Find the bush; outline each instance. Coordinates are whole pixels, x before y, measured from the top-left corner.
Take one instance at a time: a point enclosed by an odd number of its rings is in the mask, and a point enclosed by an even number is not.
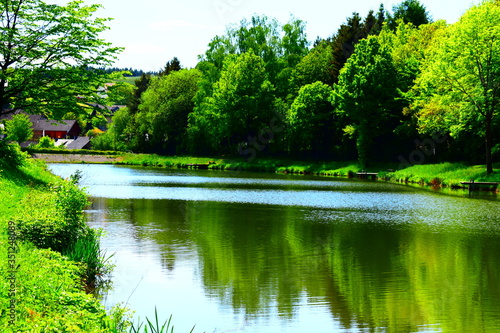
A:
[[[16,168],[24,165],[28,157],[28,154],[22,152],[19,145],[12,143],[8,143],[4,141],[0,141],[0,165],[3,167],[11,167]]]
[[[12,117],[12,119],[5,122],[5,129],[7,136],[7,141],[15,141],[19,143],[29,140],[33,137],[32,123],[31,122],[28,115],[24,114],[17,114]]]
[[[40,138],[38,144],[33,147],[37,148],[55,148],[55,144],[53,139],[47,136],[43,136],[45,137]]]
[[[68,244],[72,244],[72,239],[67,232],[67,227],[59,215],[40,219],[36,218],[30,219],[25,218],[17,221],[17,226],[20,240],[32,242],[37,248],[46,249],[51,249],[60,252],[67,248]]]
[[[44,209],[36,209],[42,213],[36,214],[26,214],[17,220],[20,240],[31,241],[37,248],[49,248],[58,252],[62,252],[74,245],[78,238],[88,232],[89,227],[84,222],[83,209],[88,203],[86,194],[74,184],[69,182],[61,182],[51,187],[56,196],[49,196],[39,193],[37,198],[30,198],[30,204]]]

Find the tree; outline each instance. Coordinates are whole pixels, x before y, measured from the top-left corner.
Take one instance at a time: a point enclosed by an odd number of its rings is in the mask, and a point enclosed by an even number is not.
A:
[[[394,121],[395,132],[403,144],[402,139],[407,138],[408,149],[415,149],[414,141],[418,134],[416,120],[410,107],[411,99],[411,91],[417,78],[421,71],[423,63],[430,47],[435,39],[447,26],[446,21],[438,21],[433,23],[421,25],[417,27],[413,24],[400,21],[398,26],[395,30],[391,30],[388,25],[385,25],[378,39],[381,45],[390,52],[394,66],[398,74],[398,88],[400,95],[395,103],[395,107],[402,112],[399,115],[399,119],[395,117]]]
[[[419,76],[416,83],[413,106],[418,112],[419,130],[424,133],[446,130],[453,137],[458,137],[467,133],[471,133],[481,136],[484,141],[487,174],[493,173],[492,148],[494,144],[493,126],[500,120],[500,3],[496,1],[487,1],[468,10],[459,21],[448,28],[440,39],[434,44]]]
[[[134,114],[138,111],[138,108],[140,104],[142,95],[148,88],[150,84],[152,79],[150,74],[143,74],[133,83],[135,84],[135,88],[132,97],[130,101],[127,105],[131,113]]]
[[[153,150],[160,153],[173,154],[177,154],[186,151],[186,135],[187,123],[189,114],[193,111],[194,103],[193,99],[197,91],[201,73],[196,69],[175,71],[166,76],[162,76],[155,78],[150,86],[142,96],[142,101],[139,107],[140,110],[138,119],[139,127],[144,129],[150,137],[150,144]]]
[[[173,72],[178,71],[182,69],[182,67],[178,58],[176,57],[175,56],[172,60],[167,62],[163,70],[159,72],[158,76],[164,76],[168,75]]]
[[[333,86],[332,75],[332,52],[331,43],[324,40],[322,40],[305,56],[300,61],[296,66],[291,77],[291,86],[298,91],[303,86],[307,84],[311,84],[317,81]]]
[[[377,35],[381,30],[381,28],[385,19],[385,11],[383,5],[381,5],[376,18],[371,10],[365,20],[363,22],[359,13],[354,12],[350,18],[348,18],[346,23],[341,25],[337,32],[331,39],[333,53],[331,69],[332,81],[337,84],[340,71],[344,66],[347,61],[354,52],[356,45],[362,40],[371,35]]]
[[[127,107],[118,109],[114,114],[110,125],[106,132],[96,135],[91,141],[93,149],[100,150],[106,150],[125,151],[130,149],[130,143],[131,139],[127,130],[132,120],[132,116]]]
[[[432,22],[432,20],[424,5],[423,5],[417,0],[405,0],[398,5],[393,6],[393,14],[388,16],[388,23],[392,30],[396,29],[398,25],[398,21],[401,20],[405,23],[411,23],[417,27],[423,24],[427,24]]]
[[[331,87],[321,82],[317,82],[303,86],[300,90],[298,95],[292,104],[287,118],[289,127],[289,133],[290,151],[312,153],[317,157],[324,157],[329,153],[335,132],[333,126],[334,118],[332,102],[333,96],[333,91]]]
[[[304,22],[292,17],[288,23],[284,25],[280,25],[276,19],[271,19],[265,16],[254,16],[249,20],[242,20],[239,26],[230,26],[224,36],[217,36],[210,42],[209,47],[204,56],[200,57],[202,61],[212,63],[219,72],[221,71],[226,57],[235,54],[242,54],[251,51],[263,60],[266,72],[269,80],[276,88],[277,95],[284,98],[288,93],[288,85],[290,76],[293,68],[300,60],[304,56],[308,53],[308,43],[305,32],[305,26]],[[213,74],[209,75],[213,78]]]
[[[20,113],[13,116],[12,119],[5,122],[5,129],[7,136],[7,140],[11,141],[15,141],[19,143],[24,142],[31,139],[33,136],[32,124],[30,120],[28,115]]]
[[[375,139],[388,129],[384,128],[391,115],[392,105],[397,95],[397,73],[393,65],[391,57],[387,50],[380,45],[376,37],[370,37],[359,42],[354,53],[349,59],[340,73],[338,84],[334,86],[335,94],[335,103],[340,113],[346,115],[352,124],[348,129],[354,129],[359,161],[365,168],[374,156],[373,151]]]
[[[264,129],[271,122],[274,99],[274,87],[267,78],[264,61],[251,50],[245,53],[228,57],[224,62],[224,66],[219,79],[213,86],[213,94],[198,102],[190,120],[190,133],[194,147],[198,144],[204,146],[208,142],[214,152],[223,153],[236,152],[238,144],[258,135],[260,130]]]
[[[42,113],[59,120],[68,112],[81,112],[77,97],[84,97],[88,99],[99,99],[97,88],[105,83],[105,78],[101,71],[89,68],[110,65],[120,50],[99,38],[99,34],[107,29],[106,22],[110,19],[94,18],[93,14],[101,5],[82,6],[83,1],[73,1],[65,5],[48,4],[41,0],[0,0],[1,21],[0,28],[0,115],[21,109],[31,113]]]

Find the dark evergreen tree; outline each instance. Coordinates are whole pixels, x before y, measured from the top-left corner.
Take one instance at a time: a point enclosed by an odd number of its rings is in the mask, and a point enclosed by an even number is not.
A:
[[[137,113],[139,104],[140,104],[142,94],[146,91],[149,86],[151,82],[151,75],[149,74],[145,74],[143,73],[140,77],[139,79],[135,80],[135,84],[136,88],[134,91],[134,94],[129,105],[127,105],[131,114],[133,114]]]
[[[411,23],[418,27],[423,24],[427,24],[432,22],[432,20],[424,5],[423,5],[417,0],[404,0],[402,3],[393,7],[393,14],[388,16],[388,23],[391,29],[395,30],[398,24],[398,20],[403,20],[404,23]]]
[[[160,71],[158,75],[161,76],[166,76],[175,71],[178,71],[182,69],[182,67],[178,58],[176,57],[175,56],[172,60],[168,61],[163,69],[163,70]]]
[[[378,35],[380,32],[385,19],[386,14],[383,5],[381,5],[376,18],[374,12],[370,11],[365,20],[363,21],[359,13],[354,12],[351,17],[347,19],[347,23],[341,25],[336,35],[333,36],[331,40],[333,52],[331,71],[332,79],[334,83],[338,83],[338,78],[340,71],[344,66],[347,61],[354,52],[355,47],[361,40],[366,38],[371,35]]]

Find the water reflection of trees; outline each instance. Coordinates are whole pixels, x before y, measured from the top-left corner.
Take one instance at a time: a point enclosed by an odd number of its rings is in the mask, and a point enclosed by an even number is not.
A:
[[[200,254],[201,273],[208,293],[250,314],[262,312],[275,306],[281,316],[292,318],[304,293],[310,300],[319,299],[329,303],[332,315],[346,328],[385,328],[389,331],[416,332],[428,325],[437,325],[437,329],[448,331],[488,331],[500,328],[499,302],[500,298],[500,268],[498,256],[500,245],[497,238],[452,231],[432,232],[423,228],[392,229],[345,223],[316,223],[306,220],[301,209],[244,206],[228,208],[221,204],[199,211],[201,215],[190,222]]]
[[[164,266],[171,269],[183,252],[178,249],[187,246],[199,256],[199,270],[207,295],[249,316],[269,314],[269,308],[285,318],[293,318],[306,297],[308,302],[320,302],[328,305],[332,316],[346,328],[383,328],[390,332],[414,332],[423,330],[427,325],[434,325],[435,330],[450,331],[496,331],[500,326],[500,260],[497,256],[500,251],[500,243],[496,237],[451,230],[434,232],[418,226],[395,229],[381,226],[337,221],[333,217],[329,223],[320,223],[306,218],[307,212],[302,208],[158,200],[123,200],[121,211],[137,227],[137,236],[153,239],[162,249]]]

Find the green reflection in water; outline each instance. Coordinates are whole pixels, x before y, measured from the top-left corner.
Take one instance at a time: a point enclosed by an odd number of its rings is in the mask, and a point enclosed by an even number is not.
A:
[[[172,271],[179,260],[191,257],[195,262],[207,297],[246,315],[248,319],[271,316],[275,312],[280,321],[295,321],[302,307],[317,307],[325,310],[330,318],[341,323],[342,327],[372,330],[382,329],[392,332],[413,332],[431,329],[447,332],[491,332],[500,330],[500,238],[497,232],[499,220],[484,220],[491,216],[498,216],[498,208],[494,203],[439,196],[431,200],[444,200],[430,213],[412,211],[412,207],[400,208],[393,216],[409,215],[414,219],[401,224],[375,222],[366,217],[362,223],[354,212],[303,207],[215,202],[133,199],[95,199],[95,209],[107,212],[106,218],[110,221],[124,220],[132,226],[138,241],[153,240],[162,257],[162,264],[166,271]],[[430,214],[429,219],[438,219],[435,212],[440,212],[444,218],[441,224],[425,224],[425,215]]]

